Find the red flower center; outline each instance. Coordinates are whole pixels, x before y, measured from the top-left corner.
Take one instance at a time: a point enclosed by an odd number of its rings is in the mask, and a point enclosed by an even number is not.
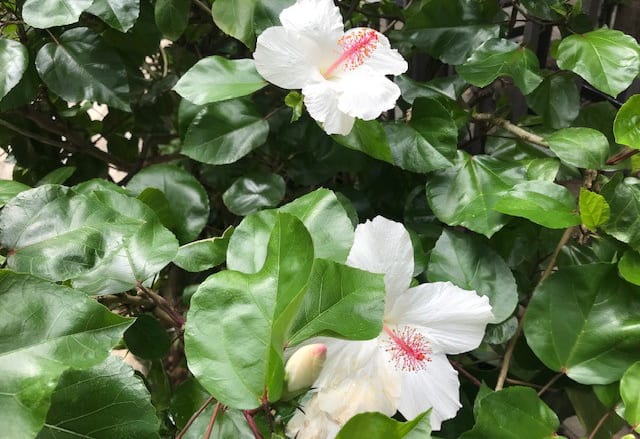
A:
[[[327,79],[340,65],[344,65],[344,69],[352,70],[363,64],[371,55],[377,46],[379,39],[378,32],[372,29],[362,28],[351,32],[342,36],[337,42],[342,49],[342,53],[338,59],[323,73]]]
[[[413,371],[424,370],[431,361],[432,350],[430,347],[430,343],[425,336],[420,333],[414,328],[407,326],[402,327],[392,330],[385,325],[382,330],[390,337],[384,344],[385,351],[390,354],[392,360],[397,369],[407,371]]]

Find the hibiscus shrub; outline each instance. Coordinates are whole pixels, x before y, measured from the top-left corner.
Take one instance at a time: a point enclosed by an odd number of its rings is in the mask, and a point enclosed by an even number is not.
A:
[[[602,25],[608,18],[592,14],[595,2],[555,0],[339,0],[0,0],[0,145],[4,151],[0,193],[0,436],[12,439],[74,437],[97,438],[453,438],[474,439],[580,437],[600,439],[640,433],[640,160],[640,97],[631,91],[640,70],[640,47],[632,36]]]

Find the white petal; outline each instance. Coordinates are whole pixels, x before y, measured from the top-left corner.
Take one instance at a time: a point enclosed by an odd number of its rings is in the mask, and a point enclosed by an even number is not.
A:
[[[336,75],[333,79],[337,84],[341,93],[339,97],[338,106],[339,110],[351,116],[366,120],[372,120],[377,118],[382,112],[393,108],[401,93],[399,87],[384,76],[377,74],[366,66],[362,66],[357,69]]]
[[[445,355],[435,355],[427,368],[418,372],[403,372],[401,380],[402,395],[399,406],[399,410],[406,419],[413,419],[419,414],[432,407],[430,420],[432,430],[439,430],[443,420],[454,418],[461,405],[459,399],[459,382],[456,371],[452,368]]]
[[[322,78],[319,70],[315,65],[313,60],[316,53],[320,50],[313,41],[304,36],[288,30],[283,27],[278,26],[266,29],[257,39],[256,50],[253,55],[257,71],[268,81],[280,87],[288,89],[297,89],[302,88],[314,79]]]
[[[283,10],[279,17],[282,25],[286,28],[305,35],[312,39],[326,44],[335,43],[342,36],[344,27],[339,10],[332,0],[299,0],[293,5]]]
[[[484,335],[486,325],[494,319],[487,296],[480,296],[474,291],[463,290],[449,282],[436,282],[419,285],[408,290],[396,300],[394,306],[385,317],[386,322],[398,325],[410,325],[420,327],[432,343],[434,351],[455,354],[472,350],[478,347]]]
[[[327,413],[342,426],[355,414],[371,411],[376,411],[389,415],[393,415],[397,409],[397,405],[400,394],[399,374],[390,366],[382,349],[377,339],[365,341],[353,341],[321,338],[321,340],[327,347],[327,357],[324,367],[314,385],[320,409]]]
[[[384,274],[386,293],[385,318],[388,311],[391,310],[397,297],[406,291],[410,284],[414,268],[413,249],[409,235],[403,225],[380,216],[377,216],[371,221],[358,225],[355,231],[354,243],[347,259],[347,265],[376,273]]]
[[[352,28],[346,32],[343,38],[349,38],[350,35],[356,35],[365,32],[375,32],[376,38],[375,48],[371,51],[367,52],[367,56],[363,58],[363,66],[369,67],[375,74],[383,76],[386,75],[399,75],[407,71],[408,67],[407,63],[397,50],[391,48],[389,41],[385,35],[381,33],[368,28]]]
[[[320,410],[316,395],[313,395],[308,401],[303,403],[301,409],[298,409],[287,425],[287,436],[299,439],[313,439],[324,438],[329,439],[335,437],[339,431],[341,426],[326,413]]]
[[[338,92],[332,82],[322,79],[306,86],[302,90],[304,97],[304,102],[307,109],[312,117],[319,122],[323,123],[323,129],[329,134],[336,134],[347,135],[352,129],[355,119],[352,117],[342,112],[338,108]]]

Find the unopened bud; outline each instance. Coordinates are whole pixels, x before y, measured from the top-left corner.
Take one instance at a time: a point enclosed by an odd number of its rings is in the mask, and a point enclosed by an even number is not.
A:
[[[319,343],[305,346],[296,351],[290,358],[286,364],[285,369],[285,377],[287,385],[287,394],[294,394],[310,387],[319,375],[325,361],[327,348],[324,344]]]

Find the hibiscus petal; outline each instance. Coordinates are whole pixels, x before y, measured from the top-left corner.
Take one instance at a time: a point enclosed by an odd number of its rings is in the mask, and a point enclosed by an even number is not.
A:
[[[293,5],[283,10],[279,17],[281,22],[284,27],[293,31],[306,35],[311,38],[324,44],[334,44],[343,34],[344,28],[339,9],[332,0],[299,0]]]
[[[384,317],[387,322],[397,325],[410,325],[420,327],[422,332],[426,334],[432,344],[434,351],[455,354],[472,350],[478,347],[483,338],[486,326],[493,318],[488,298],[484,296],[479,296],[476,292],[464,290],[448,282],[436,282],[419,285],[408,290],[396,299],[394,306]]]
[[[414,270],[413,249],[409,235],[403,225],[380,216],[357,226],[355,232],[354,243],[347,259],[347,265],[376,273],[384,274],[386,293],[385,317],[399,296],[406,291],[410,284]]]
[[[432,357],[431,361],[426,369],[415,372],[402,372],[401,385],[402,394],[398,409],[405,418],[412,419],[428,409],[432,408],[430,419],[432,430],[440,430],[442,420],[454,418],[461,405],[459,399],[459,382],[456,371],[452,368],[445,355],[437,355]]]
[[[407,71],[408,67],[407,63],[397,50],[391,48],[389,41],[385,35],[381,33],[368,28],[352,28],[346,32],[342,38],[348,40],[350,36],[374,32],[376,37],[375,46],[373,50],[367,52],[367,56],[363,57],[363,67],[368,67],[378,75],[399,75]]]
[[[313,395],[308,401],[304,402],[301,409],[296,412],[287,425],[287,433],[289,437],[294,437],[297,439],[334,438],[340,430],[340,425],[325,412],[321,410],[317,399],[317,395]]]
[[[323,123],[323,129],[329,134],[336,134],[347,135],[352,129],[355,119],[348,115],[338,109],[338,92],[335,88],[333,83],[325,80],[320,80],[304,87],[302,90],[304,97],[304,102],[310,115],[316,120]]]
[[[351,116],[367,120],[372,120],[376,118],[384,111],[394,108],[395,104],[401,93],[399,87],[384,76],[378,74],[366,66],[362,66],[354,70],[341,73],[336,75],[333,79],[340,91],[338,106],[339,110]]]
[[[302,88],[311,81],[323,78],[313,62],[314,54],[319,50],[311,40],[304,36],[288,30],[280,26],[267,28],[257,39],[256,50],[253,55],[257,71],[268,81],[280,87],[288,89],[298,89]]]

